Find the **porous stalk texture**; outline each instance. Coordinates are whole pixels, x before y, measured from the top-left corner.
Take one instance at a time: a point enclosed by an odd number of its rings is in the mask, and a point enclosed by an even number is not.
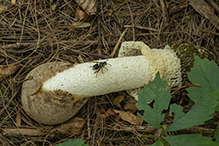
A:
[[[80,97],[95,96],[109,93],[136,88],[140,87],[148,83],[152,79],[149,61],[147,59],[145,56],[141,55],[141,56],[126,57],[97,61],[102,62],[106,61],[107,65],[105,66],[96,73],[93,67],[97,62],[91,62],[80,64],[75,65],[75,66],[55,75],[55,76],[43,83],[43,88],[47,90],[60,90],[68,92],[76,96]]]
[[[174,51],[167,45],[164,49],[150,49],[147,45],[142,42],[128,41],[130,42],[123,42],[120,48],[118,56],[121,57],[133,56],[140,55],[144,55],[147,59],[149,62],[149,64],[151,72],[151,79],[152,81],[155,77],[158,71],[160,72],[160,77],[161,75],[162,80],[166,80],[169,85],[172,86],[180,86],[181,84],[182,79],[181,74],[181,69],[180,60],[176,55]],[[141,88],[131,89],[126,91],[137,100],[138,100],[138,92],[142,91],[142,86]]]

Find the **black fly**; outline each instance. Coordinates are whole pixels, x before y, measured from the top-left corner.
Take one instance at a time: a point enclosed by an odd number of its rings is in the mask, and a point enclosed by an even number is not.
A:
[[[108,69],[104,66],[108,65],[113,66],[110,64],[106,62],[108,61],[103,61],[105,62],[98,62],[94,65],[92,66],[93,70],[97,70],[94,72],[96,74],[96,78],[98,73],[101,69],[102,74],[103,73],[103,69],[104,67],[107,71]]]

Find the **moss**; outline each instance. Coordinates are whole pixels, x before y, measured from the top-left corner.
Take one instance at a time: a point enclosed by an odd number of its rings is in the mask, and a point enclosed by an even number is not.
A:
[[[185,43],[183,44],[175,44],[171,46],[171,50],[172,48],[176,54],[181,61],[182,77],[182,83],[185,84],[191,82],[188,80],[187,73],[189,70],[189,73],[194,64],[194,55],[198,55],[199,57],[203,59],[206,58],[211,61],[212,60],[216,59],[215,58],[214,56],[210,51],[203,47],[197,47],[199,46],[190,45]]]

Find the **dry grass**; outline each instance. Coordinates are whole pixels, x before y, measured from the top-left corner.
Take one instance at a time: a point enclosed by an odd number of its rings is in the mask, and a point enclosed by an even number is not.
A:
[[[15,5],[6,0],[0,3],[9,7],[5,13],[0,14],[0,58],[5,58],[4,65],[18,63],[22,64],[19,71],[14,75],[4,79],[1,83],[1,87],[0,94],[1,98],[0,103],[0,115],[1,120],[0,125],[2,134],[4,133],[3,129],[8,127],[33,128],[43,128],[45,131],[38,136],[14,135],[0,135],[0,145],[53,145],[71,138],[77,138],[84,139],[91,145],[148,145],[155,141],[151,138],[134,138],[142,134],[155,134],[145,132],[140,130],[126,131],[124,127],[130,127],[128,123],[116,121],[113,117],[103,119],[100,115],[110,108],[115,108],[111,101],[112,98],[117,96],[117,93],[92,98],[88,102],[77,115],[87,120],[86,125],[81,133],[77,135],[64,135],[53,132],[53,126],[43,126],[28,118],[21,106],[20,93],[22,82],[29,71],[35,67],[46,62],[57,61],[66,61],[72,63],[79,62],[78,57],[80,55],[85,62],[97,59],[107,58],[112,52],[122,33],[127,27],[127,32],[121,41],[143,41],[152,48],[163,48],[166,44],[182,43],[186,43],[204,47],[210,50],[216,57],[216,62],[219,63],[219,35],[218,31],[206,18],[195,11],[189,4],[187,0],[168,0],[166,7],[163,7],[160,2],[153,0],[98,0],[98,11],[97,15],[88,17],[86,21],[91,23],[91,26],[87,28],[75,28],[70,25],[74,22],[76,10],[78,6],[74,1],[58,0],[51,4],[49,0],[18,0]],[[209,130],[216,125],[215,120],[207,122],[206,128]],[[55,2],[57,5],[57,9],[53,11],[51,7]],[[16,120],[21,115],[21,127]],[[115,141],[106,141],[110,139],[115,139]],[[115,125],[121,128],[116,130]],[[129,138],[129,140],[124,140],[124,138]],[[218,120],[218,114],[215,115]]]

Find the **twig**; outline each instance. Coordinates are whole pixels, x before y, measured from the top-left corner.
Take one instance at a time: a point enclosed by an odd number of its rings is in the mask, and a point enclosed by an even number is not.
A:
[[[121,35],[118,41],[113,50],[113,51],[109,57],[112,58],[113,58],[116,52],[117,51],[122,39],[126,32],[127,32],[128,28],[126,28]]]
[[[32,52],[26,57],[22,59],[21,60],[11,64],[4,65],[0,65],[0,67],[4,67],[9,66],[7,67],[12,66],[18,64],[28,58],[34,53],[35,53],[39,46],[37,46],[35,50],[32,51],[34,52]]]
[[[187,6],[188,8],[188,4],[183,4],[185,5],[181,4],[183,5],[177,5],[170,8],[168,12],[169,12],[169,15],[171,15],[177,12],[182,11],[182,9],[186,8]]]
[[[92,101],[88,100],[88,106],[87,119],[87,126],[88,136],[88,140],[91,136],[91,131],[90,120],[89,116],[90,118],[90,108],[89,108],[91,103],[90,102]]]
[[[102,46],[101,41],[101,36],[100,23],[100,17],[99,15],[97,19],[98,27],[98,51],[97,49],[98,53],[99,54],[101,55],[101,50]]]
[[[161,135],[163,131],[163,128],[159,128],[161,129],[158,129],[154,135],[153,139],[154,139],[155,142]]]
[[[109,140],[105,140],[101,142],[105,143],[113,142],[124,141],[131,140],[143,138],[151,138],[154,136],[150,134],[148,135],[140,135],[135,137],[121,138],[117,138]]]
[[[153,28],[141,26],[139,25],[134,25],[135,28],[141,29],[145,30],[156,31],[156,32],[160,30],[158,30]],[[126,28],[134,27],[132,25],[124,25],[125,29]]]
[[[70,50],[79,54],[83,54],[92,56],[108,59],[106,58],[110,58],[107,56],[102,54],[90,53],[83,52],[76,50]]]
[[[200,84],[197,84],[189,83],[182,86],[178,87],[173,88],[175,87],[171,88],[172,91],[174,91],[170,94],[172,95],[176,94],[180,92],[179,90],[182,90],[180,89],[185,90],[187,88],[191,87],[200,86]]]
[[[161,7],[162,11],[162,16],[163,14],[164,21],[166,24],[169,23],[169,18],[168,13],[164,0],[160,0]]]
[[[213,129],[211,129],[202,127],[198,127],[194,126],[196,127],[192,127],[182,130],[178,130],[181,132],[194,133],[210,134],[215,130]]]
[[[0,46],[0,49],[10,49],[15,48],[26,47],[30,45],[33,45],[35,43],[21,43],[17,42],[17,43],[10,44],[2,46]]]
[[[20,128],[6,128],[2,130],[4,131],[3,135],[10,135],[8,136],[15,135],[21,135],[36,136],[40,136],[42,133],[43,132],[42,129],[37,130],[39,129],[34,129]]]
[[[218,14],[219,12],[219,6],[212,0],[206,0],[213,8],[216,12],[217,11]]]
[[[159,0],[153,0],[154,3],[157,9],[160,10],[160,8],[158,2],[157,1]]]
[[[211,7],[203,0],[190,0],[190,5],[199,13],[205,17],[219,30],[219,20],[218,18],[214,13]]]
[[[131,18],[132,27],[133,37],[133,41],[135,41],[135,32],[133,18],[133,14],[129,5],[128,1],[126,0],[126,4],[127,3],[130,14]]]
[[[79,63],[84,63],[84,61],[81,55],[79,54],[77,58],[78,58]]]
[[[113,126],[112,129],[118,131],[130,131],[128,132],[133,131],[131,132],[138,131],[150,133],[155,133],[157,129],[149,124],[141,125],[142,126],[138,125],[127,125],[121,124],[123,125],[119,124],[117,124]]]

